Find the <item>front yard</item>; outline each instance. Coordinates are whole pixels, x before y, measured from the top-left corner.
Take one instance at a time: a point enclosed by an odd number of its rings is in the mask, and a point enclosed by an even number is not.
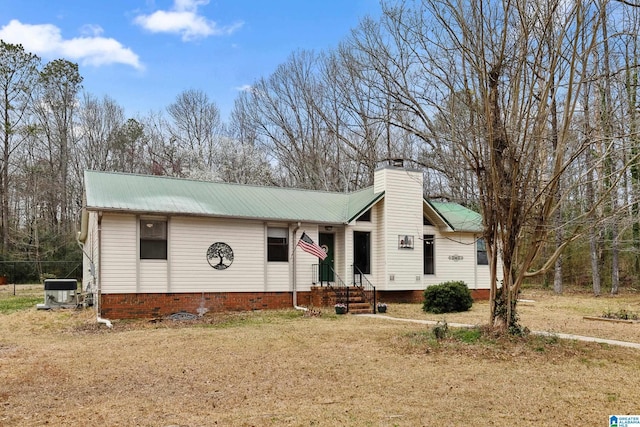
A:
[[[435,341],[428,326],[326,312],[318,317],[306,317],[293,310],[231,314],[213,313],[206,321],[190,323],[171,322],[117,321],[111,330],[97,324],[92,310],[37,311],[32,307],[0,315],[0,426],[62,425],[147,426],[199,426],[222,425],[247,426],[316,426],[517,425],[522,426],[605,425],[610,414],[635,414],[640,412],[637,376],[640,371],[640,351],[612,346],[547,339],[466,342],[458,341]],[[615,324],[582,320],[582,316],[620,308],[638,311],[640,300],[636,295],[594,298],[584,295],[554,296],[545,291],[531,291],[521,297],[536,301],[521,304],[522,323],[533,330],[549,330],[640,342],[639,324]],[[469,313],[432,316],[422,312],[419,305],[390,304],[388,315],[481,324],[488,315],[486,303],[478,302]]]

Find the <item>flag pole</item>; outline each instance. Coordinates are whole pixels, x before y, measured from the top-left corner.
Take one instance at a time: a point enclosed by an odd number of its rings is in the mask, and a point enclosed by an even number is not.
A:
[[[292,252],[293,272],[292,289],[293,307],[298,310],[307,311],[307,308],[298,306],[297,303],[297,267],[296,252],[297,244],[295,244]],[[296,234],[302,224],[299,221],[293,231],[293,241],[297,242]]]

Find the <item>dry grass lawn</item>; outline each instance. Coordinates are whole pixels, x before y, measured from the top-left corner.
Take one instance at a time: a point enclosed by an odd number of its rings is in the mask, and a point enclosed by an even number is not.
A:
[[[640,323],[632,325],[610,322],[585,320],[584,316],[595,317],[601,316],[606,312],[616,313],[623,310],[640,315],[640,293],[632,292],[626,292],[616,296],[605,295],[595,298],[591,294],[570,292],[563,295],[554,295],[550,290],[534,289],[526,289],[521,295],[522,302],[518,306],[521,324],[533,331],[543,331],[572,334],[640,343]],[[488,323],[489,319],[489,308],[488,301],[476,301],[470,311],[461,313],[436,315],[422,312],[420,304],[394,305],[389,311],[389,316],[452,322],[476,325]]]
[[[424,325],[348,315],[339,317],[327,311],[319,317],[304,317],[294,310],[235,314],[215,313],[202,322],[115,322],[111,331],[96,323],[93,311],[38,311],[32,308],[0,315],[0,426],[62,425],[145,426],[443,426],[556,426],[560,425],[603,426],[611,414],[640,414],[640,389],[637,384],[640,370],[640,350],[546,338],[506,341],[483,339],[471,344],[450,340],[436,341]],[[533,330],[545,330],[640,342],[640,324],[617,324],[582,320],[583,315],[600,315],[604,311],[640,311],[640,294],[596,298],[578,294],[555,296],[546,291],[528,290],[522,297],[536,302],[521,305],[522,323]],[[436,317],[422,312],[420,305],[391,304],[388,315],[474,324],[486,322],[488,305],[479,301],[470,312]],[[13,298],[5,292],[0,298]]]

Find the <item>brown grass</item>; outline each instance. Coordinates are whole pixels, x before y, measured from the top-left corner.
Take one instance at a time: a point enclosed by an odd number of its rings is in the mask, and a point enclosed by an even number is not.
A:
[[[528,340],[485,340],[472,344],[434,340],[424,325],[353,316],[336,316],[326,311],[321,317],[304,317],[292,311],[213,315],[202,322],[116,322],[112,331],[96,323],[92,311],[38,311],[31,309],[0,316],[0,426],[64,425],[145,426],[321,426],[516,425],[520,426],[605,425],[609,414],[639,413],[640,390],[636,385],[640,366],[640,350],[535,337]],[[640,342],[639,324],[615,324],[582,320],[582,316],[625,308],[638,311],[640,299],[637,295],[595,298],[584,295],[554,296],[546,292],[531,290],[522,296],[537,302],[521,305],[522,323],[534,330],[550,330]],[[487,303],[475,303],[471,312],[445,316],[448,322],[485,323]],[[391,304],[388,315],[441,320],[443,316],[427,316],[418,305]]]
[[[518,303],[518,308],[521,324],[533,331],[543,331],[572,334],[640,343],[640,323],[632,325],[584,320],[585,316],[601,317],[605,312],[618,312],[623,309],[640,315],[640,293],[628,292],[615,296],[606,295],[595,298],[590,294],[583,293],[569,292],[564,295],[554,295],[550,290],[528,289],[521,294],[521,300],[527,301]],[[485,324],[489,322],[489,305],[487,301],[476,301],[469,312],[436,315],[422,312],[420,304],[406,304],[393,305],[388,312],[389,316],[461,323],[475,325]]]

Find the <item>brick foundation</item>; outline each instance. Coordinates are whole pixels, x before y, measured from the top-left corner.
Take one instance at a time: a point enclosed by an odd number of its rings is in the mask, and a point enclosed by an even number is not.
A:
[[[100,316],[109,319],[157,318],[167,316],[179,312],[198,313],[198,309],[202,306],[210,312],[235,311],[248,311],[270,309],[284,309],[293,307],[293,295],[289,292],[228,292],[224,293],[189,293],[105,294],[101,295]],[[312,287],[310,292],[297,292],[297,305],[311,307],[325,307],[332,306],[335,302],[335,295],[325,287]],[[423,291],[419,290],[411,291],[378,291],[376,300],[387,303],[423,303]],[[485,289],[471,290],[473,300],[485,300],[489,298],[489,290]]]
[[[105,294],[101,295],[100,316],[109,319],[158,318],[179,312],[198,313],[198,309],[202,306],[210,312],[231,311],[250,311],[254,310],[291,308],[293,304],[292,292],[242,292],[208,293],[176,293],[122,294]],[[299,292],[297,296],[299,305],[308,305],[310,301],[309,292],[303,293]]]
[[[478,289],[474,290],[471,290],[471,294],[474,300],[489,300],[490,296],[490,290],[488,289]]]
[[[327,307],[331,306],[335,304],[335,294],[330,289],[326,287],[312,286],[311,288],[309,305],[313,307]]]
[[[424,299],[424,290],[406,290],[404,291],[377,291],[376,301],[388,303],[422,303]],[[309,296],[309,306],[322,307],[332,306],[335,302],[335,295],[329,288],[313,286]],[[471,291],[472,298],[475,300],[489,300],[489,289],[476,289]],[[300,301],[300,295],[297,299]],[[300,302],[299,304],[304,304]]]
[[[424,290],[409,290],[405,291],[377,291],[377,300],[386,303],[422,303],[424,300]],[[490,295],[489,289],[471,289],[471,293],[473,300],[488,300]]]

